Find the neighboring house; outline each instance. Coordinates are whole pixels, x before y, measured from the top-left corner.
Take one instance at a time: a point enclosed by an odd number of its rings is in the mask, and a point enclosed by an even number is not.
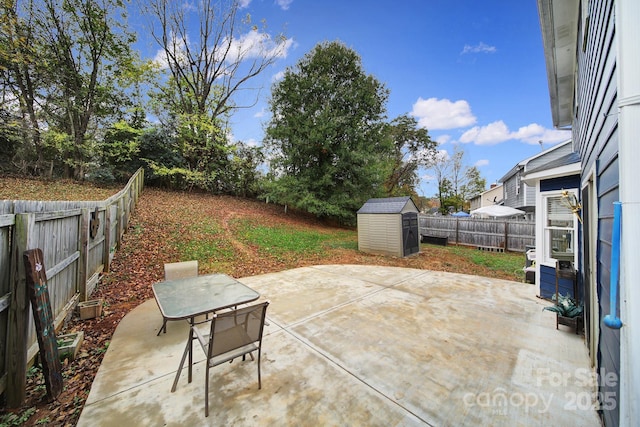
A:
[[[526,212],[526,219],[531,220],[535,220],[535,213],[536,201],[535,188],[530,186],[523,182],[522,178],[528,171],[553,161],[570,153],[573,151],[570,140],[556,145],[533,156],[519,162],[499,180],[503,185],[503,205],[518,209]]]
[[[556,293],[556,261],[571,261],[575,267],[578,263],[578,231],[579,221],[570,208],[570,203],[573,199],[563,196],[564,191],[570,198],[572,194],[579,199],[580,175],[580,157],[575,151],[531,170],[521,178],[525,184],[535,189],[536,211],[536,248],[535,281],[538,296],[549,299]],[[581,294],[575,296],[574,282],[568,279],[559,279],[559,292],[563,295],[569,294],[573,297],[582,298]]]
[[[553,124],[559,128],[571,128],[574,149],[581,157],[580,194],[582,222],[579,232],[578,276],[585,303],[585,338],[598,380],[597,394],[604,426],[637,426],[640,416],[640,287],[637,283],[640,276],[640,194],[638,172],[640,161],[640,41],[640,0],[538,0],[549,86]],[[621,236],[618,245],[613,225],[617,224],[614,206],[621,206],[620,226]]]
[[[474,210],[485,206],[497,204],[502,204],[503,196],[503,188],[502,184],[491,184],[490,189],[485,191],[474,197],[470,201],[470,210]]]

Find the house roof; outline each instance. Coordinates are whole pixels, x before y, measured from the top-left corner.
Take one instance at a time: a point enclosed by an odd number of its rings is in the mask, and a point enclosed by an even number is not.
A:
[[[381,214],[400,213],[405,209],[406,205],[410,203],[417,213],[418,209],[410,196],[405,196],[403,197],[381,198],[373,198],[368,200],[357,212],[357,214]]]
[[[527,171],[527,175],[542,171],[556,168],[576,163],[580,163],[580,157],[578,153],[573,152],[547,163],[531,170]]]
[[[529,171],[524,175],[523,180],[528,185],[534,185],[536,181],[543,179],[547,179],[564,176],[567,176],[579,173],[581,169],[581,164],[580,157],[578,153],[573,152]]]
[[[538,0],[538,6],[549,88],[553,123],[555,127],[566,127],[571,125],[572,121],[574,86],[574,76],[576,65],[576,55],[578,31],[578,27],[580,0]]]
[[[521,161],[518,163],[503,176],[498,182],[504,183],[512,176],[516,174],[520,170],[526,169],[527,164],[531,161],[549,153],[558,149],[566,145],[571,143],[571,138],[569,140],[562,142],[551,147],[539,153]]]

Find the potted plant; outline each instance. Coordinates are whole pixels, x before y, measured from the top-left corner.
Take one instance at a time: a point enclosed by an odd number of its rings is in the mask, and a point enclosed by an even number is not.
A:
[[[583,303],[578,301],[567,294],[566,297],[560,294],[556,294],[551,298],[556,301],[556,305],[544,307],[543,310],[555,312],[557,317],[556,322],[556,330],[559,324],[574,327],[576,328],[576,333],[578,333],[579,321],[581,320],[584,309]]]

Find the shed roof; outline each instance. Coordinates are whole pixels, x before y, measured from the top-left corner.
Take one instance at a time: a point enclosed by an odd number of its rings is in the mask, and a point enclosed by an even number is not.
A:
[[[403,197],[381,198],[373,198],[368,200],[357,212],[359,214],[379,214],[402,213],[408,203],[412,205],[416,212],[419,211],[410,196],[405,196]]]

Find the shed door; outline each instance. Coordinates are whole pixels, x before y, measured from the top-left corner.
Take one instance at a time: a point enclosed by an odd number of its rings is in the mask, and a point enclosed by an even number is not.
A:
[[[419,252],[419,240],[418,213],[414,212],[410,212],[402,214],[403,249],[403,256],[407,256]]]

